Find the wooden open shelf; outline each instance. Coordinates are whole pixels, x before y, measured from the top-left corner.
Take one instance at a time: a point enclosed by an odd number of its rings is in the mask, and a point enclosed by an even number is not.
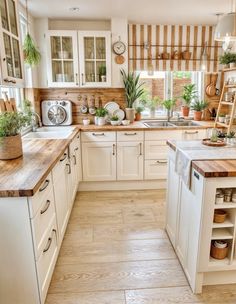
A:
[[[227,219],[222,223],[217,223],[213,222],[213,226],[211,227],[216,228],[227,228],[234,227],[234,224],[228,219]]]
[[[211,239],[214,240],[226,240],[233,239],[233,235],[232,234],[229,230],[228,228],[223,228],[219,229],[213,229],[212,234],[212,235]]]
[[[215,204],[215,209],[226,209],[233,208],[231,209],[236,208],[236,203],[229,202],[225,202],[222,204]]]

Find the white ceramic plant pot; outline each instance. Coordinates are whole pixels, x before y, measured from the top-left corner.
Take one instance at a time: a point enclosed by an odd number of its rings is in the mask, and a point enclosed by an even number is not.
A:
[[[225,117],[219,117],[218,119],[220,123],[224,123],[225,121]]]
[[[229,65],[230,68],[232,68],[236,67],[236,63],[235,62],[231,62]]]
[[[135,116],[135,109],[133,108],[126,108],[125,111],[126,115],[126,119],[130,121],[130,123],[134,122]]]
[[[106,119],[105,121],[105,117],[97,117],[97,125],[101,126],[105,125]]]

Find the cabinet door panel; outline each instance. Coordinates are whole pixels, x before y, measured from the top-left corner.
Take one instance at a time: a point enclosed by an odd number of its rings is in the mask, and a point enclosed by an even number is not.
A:
[[[168,146],[167,146],[165,141],[145,141],[145,159],[149,160],[162,159],[166,159],[167,157]]]
[[[166,179],[167,177],[167,160],[165,159],[161,159],[157,160],[145,160],[145,180],[162,179]]]
[[[83,181],[95,181],[116,180],[116,146],[115,142],[98,142],[92,143],[83,143],[82,149],[83,169]]]
[[[119,142],[117,145],[117,179],[120,180],[142,180],[143,178],[143,143],[139,142]]]

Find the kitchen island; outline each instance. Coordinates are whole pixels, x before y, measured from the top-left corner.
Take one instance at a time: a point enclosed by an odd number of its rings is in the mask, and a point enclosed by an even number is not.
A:
[[[235,248],[236,204],[231,197],[227,203],[224,199],[216,204],[216,194],[222,191],[229,191],[234,193],[236,190],[236,149],[224,150],[226,154],[232,152],[230,159],[211,159],[191,160],[190,177],[190,184],[186,184],[183,177],[176,172],[177,154],[182,142],[173,141],[169,141],[168,161],[167,204],[166,227],[167,232],[186,275],[190,285],[194,293],[201,293],[203,285],[211,285],[236,283],[236,252]],[[212,257],[211,249],[215,241],[220,241],[227,242],[227,253],[225,258],[221,259],[217,259]],[[214,222],[214,214],[216,210],[224,210],[226,213],[226,219],[221,223]],[[191,151],[191,144],[189,144],[188,150]],[[196,144],[200,145],[200,141]]]

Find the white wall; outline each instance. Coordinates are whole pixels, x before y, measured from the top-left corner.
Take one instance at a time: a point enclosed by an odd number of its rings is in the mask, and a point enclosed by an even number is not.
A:
[[[49,19],[49,30],[99,30],[103,31],[112,29],[111,28],[111,22],[108,20],[97,20],[99,21],[93,20],[95,21],[87,20],[65,20],[61,19],[59,20]]]

